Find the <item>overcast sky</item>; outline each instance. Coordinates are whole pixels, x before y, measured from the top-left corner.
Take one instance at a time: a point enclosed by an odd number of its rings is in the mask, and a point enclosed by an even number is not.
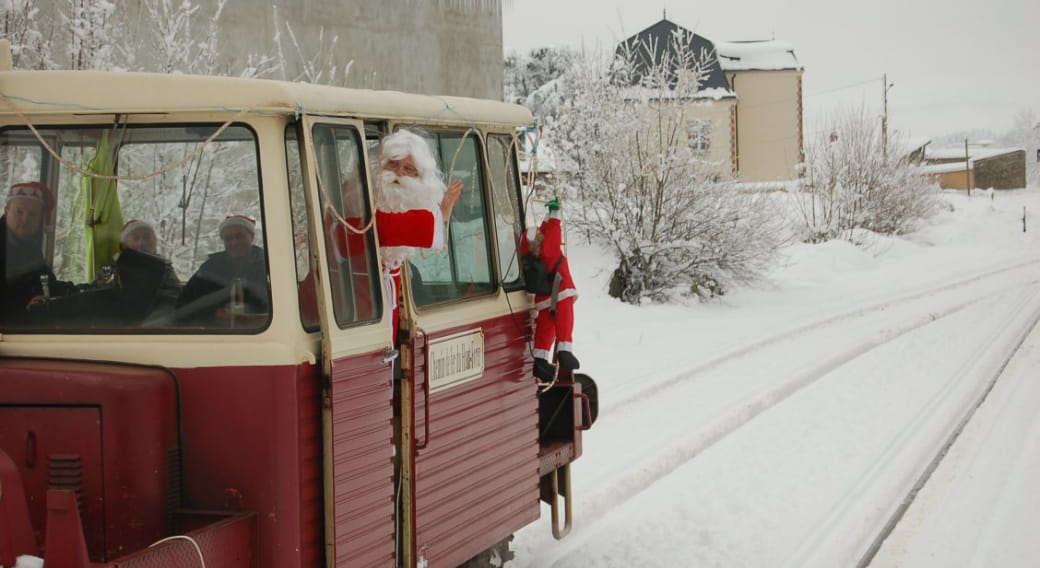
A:
[[[820,120],[837,106],[864,105],[881,115],[883,73],[893,85],[888,92],[889,126],[913,137],[935,137],[966,130],[988,128],[1000,134],[1010,129],[1017,110],[1030,109],[1040,117],[1040,0],[880,0],[851,2],[847,0],[750,0],[731,2],[692,2],[688,0],[504,0],[504,45],[507,53],[549,45],[612,49],[617,42],[659,21],[666,9],[668,19],[711,40],[727,41],[774,38],[791,44],[804,69],[806,135],[819,128]]]

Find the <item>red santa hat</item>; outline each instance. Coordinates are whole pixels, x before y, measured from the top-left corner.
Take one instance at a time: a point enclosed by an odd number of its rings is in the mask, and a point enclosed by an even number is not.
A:
[[[120,241],[125,241],[130,234],[139,229],[146,228],[150,230],[154,233],[154,227],[147,222],[135,219],[131,219],[124,224],[121,229]]]
[[[14,199],[27,199],[39,201],[44,205],[44,213],[50,213],[55,204],[54,196],[50,189],[42,183],[35,181],[30,182],[16,183],[10,187],[7,202],[9,203]]]
[[[233,226],[237,226],[247,230],[250,234],[255,236],[256,222],[253,218],[243,215],[232,215],[226,217],[219,226],[218,233],[222,234],[227,227]]]

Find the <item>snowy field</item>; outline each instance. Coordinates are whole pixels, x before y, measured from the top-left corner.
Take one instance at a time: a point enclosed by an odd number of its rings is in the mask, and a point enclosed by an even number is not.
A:
[[[1040,313],[1040,189],[997,192],[992,201],[984,192],[944,194],[949,207],[908,238],[876,237],[860,248],[844,242],[790,246],[765,283],[732,292],[716,303],[630,306],[607,297],[605,290],[613,265],[607,252],[572,242],[569,252],[580,296],[576,309],[575,351],[585,372],[597,379],[601,398],[599,421],[584,437],[584,455],[573,465],[575,529],[563,542],[552,540],[547,506],[541,520],[516,534],[512,568],[707,566],[774,567],[913,566],[1040,566],[1040,334],[1030,332]],[[986,393],[987,397],[887,540],[877,539],[883,527],[894,522],[902,502]]]

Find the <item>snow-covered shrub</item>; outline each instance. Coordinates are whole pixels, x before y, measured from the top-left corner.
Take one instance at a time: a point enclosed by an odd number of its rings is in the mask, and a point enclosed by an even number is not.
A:
[[[1018,147],[1026,150],[1026,170],[1027,186],[1040,187],[1040,162],[1037,158],[1037,153],[1040,149],[1040,121],[1031,109],[1022,109],[1017,112],[1012,119],[1012,128],[999,140],[1004,147]]]
[[[854,229],[864,229],[882,234],[899,235],[913,230],[917,221],[933,214],[938,206],[939,195],[935,185],[917,171],[898,136],[892,136],[886,141],[865,110],[861,108],[843,110],[835,113],[818,138],[808,144],[802,179],[801,213],[805,230],[804,241],[819,242],[836,238],[848,238]]]

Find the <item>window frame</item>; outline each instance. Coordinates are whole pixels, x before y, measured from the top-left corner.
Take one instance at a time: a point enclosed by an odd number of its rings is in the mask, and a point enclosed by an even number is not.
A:
[[[492,215],[496,228],[494,235],[496,242],[495,250],[497,262],[499,284],[508,292],[523,289],[524,284],[519,263],[520,237],[525,229],[522,186],[519,174],[518,149],[520,142],[519,134],[511,134],[496,132],[489,132],[485,134],[487,140],[486,147],[489,168],[493,168],[491,156],[492,140],[503,140],[509,142],[505,144],[504,177],[508,187],[503,190],[489,186],[492,196],[492,212],[496,211],[494,202],[499,191],[507,193],[514,211],[515,220],[510,229],[513,239],[513,254],[508,265],[501,256],[503,246],[496,241],[503,233],[498,228],[498,215]],[[516,271],[513,280],[505,280],[510,270]]]
[[[255,182],[256,211],[242,211],[256,217],[259,221],[254,242],[262,250],[265,268],[267,313],[263,320],[253,320],[255,325],[213,325],[201,326],[188,323],[145,325],[147,319],[138,324],[61,326],[61,321],[53,325],[13,325],[0,321],[0,333],[43,335],[209,335],[256,335],[264,332],[272,325],[274,301],[271,285],[271,261],[265,209],[261,138],[256,126],[244,121],[225,122],[218,119],[180,120],[166,122],[146,115],[140,121],[131,116],[124,122],[42,122],[35,125],[38,135],[60,155],[69,147],[91,148],[89,144],[65,143],[61,140],[63,131],[110,131],[117,129],[126,132],[154,130],[158,131],[180,129],[187,131],[205,129],[206,133],[193,141],[178,141],[174,139],[125,139],[120,142],[114,163],[115,173],[120,173],[121,153],[124,145],[183,144],[187,147],[201,146],[210,135],[220,130],[223,137],[229,130],[243,132],[242,142],[248,143],[251,149],[252,178]],[[10,144],[0,145],[0,152],[5,147],[39,148],[40,158],[37,168],[37,179],[52,189],[59,204],[66,199],[79,200],[79,184],[83,177],[53,157],[41,144],[37,137],[25,124],[8,124],[0,127],[0,139],[12,140],[10,133],[19,131],[25,134]],[[58,205],[44,221],[44,258],[53,272],[60,228],[73,226],[83,220],[74,215],[59,223],[58,217],[61,213]],[[223,249],[218,248],[194,261],[190,272],[177,271],[182,288],[196,273],[209,256]],[[80,288],[93,285],[83,275],[64,275]],[[66,170],[79,179],[62,180]],[[123,211],[124,222],[135,217]],[[77,196],[67,197],[67,191],[73,191]],[[125,182],[116,191],[124,192]],[[193,161],[207,153],[204,149]],[[176,168],[170,171],[176,173],[184,168]],[[148,181],[129,179],[132,183]],[[195,239],[200,234],[193,228]],[[212,143],[222,142],[218,136]],[[70,297],[84,290],[76,290]],[[121,208],[126,207],[121,197]],[[158,223],[150,218],[149,223]]]
[[[370,174],[366,157],[366,138],[356,123],[314,118],[309,125],[306,142],[310,147],[308,152],[314,156],[314,179],[318,186],[317,196],[320,213],[312,210],[312,227],[320,227],[320,235],[324,235],[324,259],[322,263],[326,276],[325,281],[331,298],[332,320],[340,330],[373,324],[382,320],[387,310],[383,296],[381,266],[376,255],[377,242],[374,223],[374,207],[369,189]],[[339,139],[334,136],[332,145],[320,143],[320,129],[327,129],[331,132],[348,131],[352,137],[357,167],[355,179],[358,183],[356,190],[360,198],[364,216],[362,226],[367,226],[363,234],[364,242],[364,261],[367,266],[364,272],[368,280],[369,298],[371,314],[367,317],[358,317],[360,299],[350,278],[345,280],[339,276],[346,262],[340,262],[335,271],[338,290],[332,288],[334,255],[333,244],[329,236],[332,225],[327,224],[325,212],[326,200],[338,195],[339,203],[333,203],[335,209],[340,216],[346,212],[342,194],[326,193],[329,188],[327,163],[321,160],[328,157],[326,148],[333,148],[338,186],[342,180],[343,171],[340,167],[340,148],[337,143]],[[350,312],[354,317],[346,317],[343,293],[350,292]],[[349,239],[349,229],[334,232]],[[349,274],[361,275],[350,266]]]
[[[493,249],[497,246],[489,204],[490,197],[487,166],[487,148],[482,132],[477,129],[451,126],[419,127],[414,125],[394,124],[393,131],[404,128],[420,131],[434,146],[431,150],[446,181],[451,182],[450,162],[455,155],[457,145],[446,147],[444,137],[457,137],[460,143],[465,144],[467,140],[473,139],[475,164],[479,185],[476,191],[480,199],[480,215],[485,265],[487,276],[486,282],[478,282],[483,288],[473,293],[457,292],[471,286],[476,282],[465,282],[460,279],[460,269],[458,249],[463,248],[462,244],[457,245],[455,224],[461,222],[454,219],[467,193],[465,189],[457,204],[450,221],[446,219],[445,252],[449,260],[449,271],[452,281],[445,283],[453,287],[454,294],[444,297],[438,297],[430,301],[421,301],[416,296],[417,288],[414,284],[411,293],[412,304],[420,313],[428,309],[459,302],[470,301],[494,296],[499,288],[497,257]],[[425,280],[426,276],[421,274],[422,266],[415,263],[416,258],[423,259],[421,250],[409,261],[409,265],[414,266]],[[437,282],[443,287],[445,282]],[[475,215],[472,220],[479,218]],[[424,282],[423,287],[429,285]]]

